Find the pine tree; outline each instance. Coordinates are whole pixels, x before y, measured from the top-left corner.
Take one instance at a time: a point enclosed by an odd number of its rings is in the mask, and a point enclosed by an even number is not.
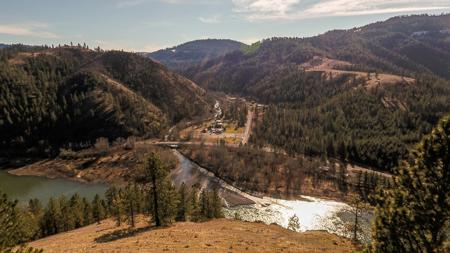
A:
[[[190,213],[191,208],[189,204],[189,192],[184,182],[183,182],[178,191],[179,199],[177,211],[178,209],[178,211],[176,219],[178,221],[185,221],[187,220]]]
[[[92,211],[92,207],[91,205],[85,197],[84,196],[82,200],[83,212],[83,226],[85,226],[89,225],[93,223]]]
[[[215,188],[212,193],[212,198],[211,196],[212,201],[211,201],[213,217],[216,218],[221,218],[223,217],[222,206],[222,200],[219,195],[217,188]]]
[[[111,214],[115,217],[116,223],[117,226],[121,226],[123,218],[124,212],[125,212],[124,207],[124,203],[123,192],[120,188],[112,197],[112,201]]]
[[[36,216],[40,216],[42,214],[43,210],[42,204],[41,203],[39,199],[35,198],[36,199],[30,199],[29,201],[28,208],[29,212]]]
[[[92,202],[92,213],[94,221],[100,224],[100,221],[105,218],[105,208],[101,199],[100,200],[100,196],[97,194],[96,194]]]
[[[417,147],[415,151],[411,152],[411,158],[401,164],[396,171],[392,189],[380,190],[375,199],[377,204],[373,236],[373,244],[371,249],[375,252],[425,252],[429,253],[444,252],[449,252],[450,242],[448,235],[450,227],[450,116],[441,120],[429,136],[425,137]]]
[[[210,209],[210,197],[207,191],[208,190],[203,190],[200,195],[200,212],[203,219],[207,219],[212,218],[212,215]]]
[[[191,213],[191,220],[195,221],[199,221],[201,218],[200,208],[198,198],[198,191],[196,187],[192,187],[190,195],[190,199]]]
[[[78,217],[76,212],[74,212],[74,210],[71,205],[71,201],[67,200],[67,198],[63,195],[58,198],[58,203],[60,210],[60,218],[58,221],[58,225],[60,228],[60,232],[68,231],[77,228],[81,227],[83,223],[82,210],[81,208],[81,210],[80,217]],[[80,204],[81,206],[81,201]]]
[[[67,215],[71,215],[71,219],[73,219],[74,227],[75,228],[79,228],[83,226],[84,222],[84,207],[80,195],[76,193],[71,197],[70,202],[70,209],[68,210],[64,210],[66,216]],[[69,230],[68,228],[66,231]]]
[[[20,221],[20,216],[19,212],[17,208],[17,201],[13,201],[9,200],[7,195],[0,193],[0,252],[2,249],[6,249],[15,245],[21,240],[22,231]]]
[[[133,227],[135,227],[135,218],[137,213],[138,205],[138,200],[135,187],[131,185],[128,185],[125,189],[124,203],[127,214],[127,220],[129,224]]]
[[[113,215],[114,213],[114,206],[113,201],[114,203],[114,197],[117,193],[117,188],[113,186],[109,188],[108,188],[106,192],[105,191],[106,203],[106,210],[108,215]]]
[[[148,192],[150,212],[152,213],[152,219],[156,226],[163,226],[171,223],[175,217],[176,213],[176,192],[168,177],[169,171],[167,167],[163,164],[158,155],[151,153],[144,164],[145,182],[149,184],[149,192]]]
[[[61,210],[59,204],[59,202],[53,198],[50,198],[48,202],[47,206],[45,210],[42,222],[42,229],[43,235],[52,235],[62,231],[60,221],[61,223],[62,217]]]

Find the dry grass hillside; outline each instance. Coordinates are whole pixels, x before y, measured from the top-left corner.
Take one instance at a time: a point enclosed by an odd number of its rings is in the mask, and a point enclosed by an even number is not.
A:
[[[357,252],[356,247],[348,240],[325,232],[317,231],[298,233],[287,230],[275,225],[266,225],[259,223],[252,223],[222,219],[201,223],[193,223],[189,222],[177,223],[170,227],[158,229],[148,227],[146,222],[142,220],[135,230],[124,226],[117,228],[112,220],[105,220],[99,225],[92,225],[76,230],[52,236],[30,243],[30,247],[43,248],[45,253],[58,252],[309,252]]]

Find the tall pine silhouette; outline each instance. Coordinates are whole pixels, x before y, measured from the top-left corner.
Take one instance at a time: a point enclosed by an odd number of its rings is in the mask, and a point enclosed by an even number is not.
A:
[[[376,197],[377,204],[374,228],[374,241],[372,247],[373,252],[394,252],[398,253],[405,252],[449,252],[450,242],[449,236],[450,222],[450,173],[449,169],[450,163],[450,116],[441,120],[429,136],[425,137],[412,153],[410,158],[399,166],[394,181],[394,187],[387,190],[381,190]]]

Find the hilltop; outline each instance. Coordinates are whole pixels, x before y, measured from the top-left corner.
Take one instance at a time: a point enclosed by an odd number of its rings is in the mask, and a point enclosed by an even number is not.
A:
[[[93,225],[41,239],[30,243],[29,246],[44,249],[44,252],[124,252],[250,252],[358,252],[349,240],[325,232],[315,231],[299,233],[284,229],[276,225],[267,225],[260,223],[253,223],[223,219],[200,223],[184,222],[175,224],[167,228],[154,229],[147,226],[145,222],[141,222],[136,229],[130,230],[125,226],[117,228],[112,220],[105,220],[99,225]]]
[[[224,55],[231,52],[239,50],[246,45],[243,43],[231,40],[219,39],[207,39],[205,40],[197,40],[189,42],[173,47],[146,54],[148,57],[165,65],[171,69],[178,70],[182,70],[194,64],[198,64]]]

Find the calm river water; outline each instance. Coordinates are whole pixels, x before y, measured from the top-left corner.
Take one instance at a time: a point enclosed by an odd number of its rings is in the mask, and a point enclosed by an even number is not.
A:
[[[15,176],[10,174],[4,170],[0,170],[0,191],[7,194],[12,199],[17,199],[22,204],[27,203],[30,198],[37,198],[44,203],[46,203],[50,197],[58,197],[62,195],[69,197],[74,194],[77,193],[84,197],[91,199],[97,194],[103,195],[108,187],[107,185],[99,184],[87,184],[64,179],[50,179],[42,177],[24,176]]]

